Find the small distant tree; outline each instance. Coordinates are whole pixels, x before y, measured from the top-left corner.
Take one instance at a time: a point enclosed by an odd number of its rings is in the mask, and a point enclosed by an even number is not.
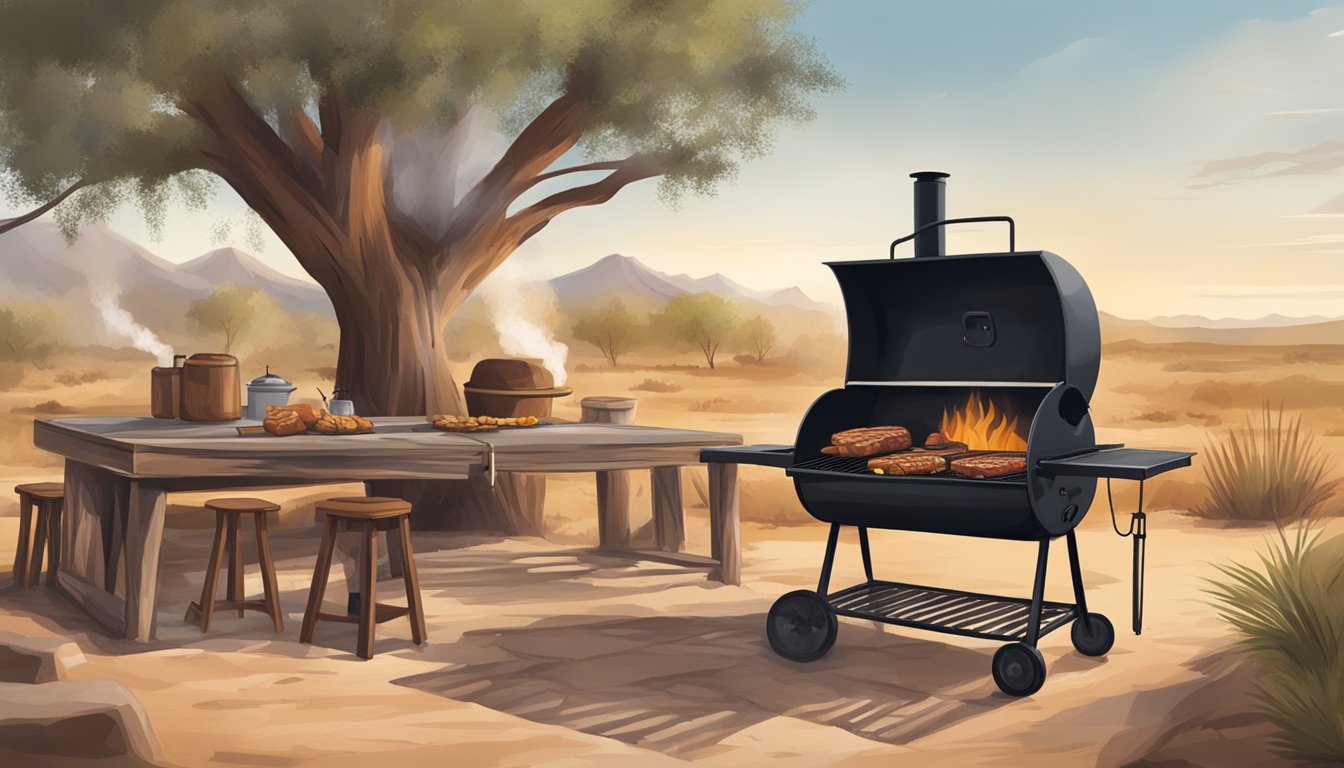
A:
[[[778,341],[776,330],[773,323],[762,315],[757,314],[742,325],[741,335],[747,347],[754,355],[757,362],[762,362]]]
[[[669,302],[661,316],[660,322],[672,337],[696,345],[702,352],[709,368],[715,369],[715,356],[722,342],[736,331],[741,324],[737,305],[720,295],[711,293],[677,295]]]
[[[638,317],[627,308],[622,300],[618,298],[613,300],[601,309],[584,314],[575,323],[572,330],[574,338],[597,346],[612,367],[618,365],[619,357],[633,349],[643,338],[643,329]]]
[[[6,306],[0,308],[0,361],[9,362],[18,362],[39,361],[48,357],[53,350],[54,344],[47,339],[48,333],[44,319],[39,313],[29,312],[23,309]]]
[[[254,286],[224,284],[215,288],[209,296],[191,302],[187,314],[187,320],[201,333],[219,333],[224,338],[224,353],[231,353],[235,345],[260,318],[276,309],[275,299]]]

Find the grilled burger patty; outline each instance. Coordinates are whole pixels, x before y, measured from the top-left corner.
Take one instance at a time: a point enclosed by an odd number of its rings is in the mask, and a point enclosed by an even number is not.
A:
[[[946,461],[943,457],[931,454],[923,453],[919,454],[902,454],[872,458],[867,463],[868,468],[876,474],[891,475],[923,475],[934,474],[944,471],[947,467]]]
[[[1021,454],[986,454],[951,460],[950,468],[953,473],[960,476],[970,478],[989,478],[1021,473],[1026,471],[1027,467],[1026,457]]]
[[[911,435],[906,427],[892,426],[858,428],[844,431],[832,435],[832,445],[839,455],[849,457],[863,457],[909,449],[912,444]]]

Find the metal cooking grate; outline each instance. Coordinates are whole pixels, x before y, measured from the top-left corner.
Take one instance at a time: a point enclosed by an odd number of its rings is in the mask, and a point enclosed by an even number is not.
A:
[[[870,457],[847,457],[823,455],[816,458],[800,461],[794,464],[792,468],[843,474],[868,475],[876,476],[867,468],[867,462]],[[907,477],[934,478],[944,477],[962,480],[976,480],[984,482],[1024,482],[1028,476],[1025,472],[997,477],[980,479],[959,477],[949,470],[934,474],[905,476],[895,475],[883,476],[884,478],[903,479]],[[974,451],[945,457],[949,461],[956,458],[992,453],[988,451]]]
[[[828,601],[838,614],[862,618],[873,618],[890,623],[988,639],[1019,640],[1025,638],[1030,616],[1030,600],[989,595],[882,581],[875,581],[854,586],[828,596]],[[1043,601],[1039,632],[1042,636],[1065,624],[1076,616],[1076,607],[1071,604]]]

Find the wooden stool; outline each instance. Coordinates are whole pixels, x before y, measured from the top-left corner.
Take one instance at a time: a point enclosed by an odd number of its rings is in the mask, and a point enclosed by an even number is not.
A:
[[[366,660],[373,657],[374,625],[409,614],[413,641],[418,645],[424,643],[427,635],[412,547],[409,520],[412,505],[400,499],[369,496],[335,498],[317,503],[316,509],[327,516],[300,637],[301,643],[313,642],[317,620],[358,624],[357,654]],[[330,569],[338,523],[363,533],[359,565],[360,612],[358,616],[320,612]],[[378,531],[394,531],[400,547],[389,546],[389,558],[399,559],[408,603],[407,607],[377,604],[375,595],[378,550]]]
[[[13,584],[17,587],[31,587],[38,583],[42,566],[44,545],[48,554],[48,584],[54,584],[60,561],[60,520],[64,496],[64,487],[62,483],[45,483],[20,484],[14,488],[20,499],[20,526],[13,573]],[[37,510],[35,530],[30,533],[34,505]]]
[[[221,498],[207,501],[205,506],[216,513],[215,534],[200,601],[191,603],[184,619],[191,624],[199,622],[202,632],[208,632],[214,608],[236,609],[239,617],[243,616],[245,610],[258,610],[268,614],[272,619],[276,633],[283,631],[276,576],[267,534],[266,513],[280,510],[279,506],[266,500],[254,498]],[[257,545],[264,592],[263,600],[244,600],[244,579],[240,527],[240,517],[244,514],[251,514],[254,520]],[[225,601],[219,601],[214,598],[226,539],[229,552],[228,578]]]

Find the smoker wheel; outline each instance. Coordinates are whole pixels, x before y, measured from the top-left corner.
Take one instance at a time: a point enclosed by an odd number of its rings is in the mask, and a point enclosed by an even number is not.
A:
[[[800,662],[814,661],[825,655],[833,645],[838,632],[837,620],[828,603],[815,592],[807,590],[799,590],[784,595],[775,602],[768,615],[766,631],[768,640],[773,650],[784,658]]]
[[[1013,697],[1025,697],[1037,692],[1043,685],[1046,674],[1045,664],[1042,656],[1036,648],[1022,643],[1013,643],[1001,647],[994,656],[992,668],[993,677],[1000,690]]]
[[[1086,616],[1075,619],[1071,628],[1071,639],[1076,650],[1084,655],[1096,657],[1103,656],[1111,649],[1115,638],[1115,632],[1112,624],[1107,617],[1099,613],[1089,612]]]

